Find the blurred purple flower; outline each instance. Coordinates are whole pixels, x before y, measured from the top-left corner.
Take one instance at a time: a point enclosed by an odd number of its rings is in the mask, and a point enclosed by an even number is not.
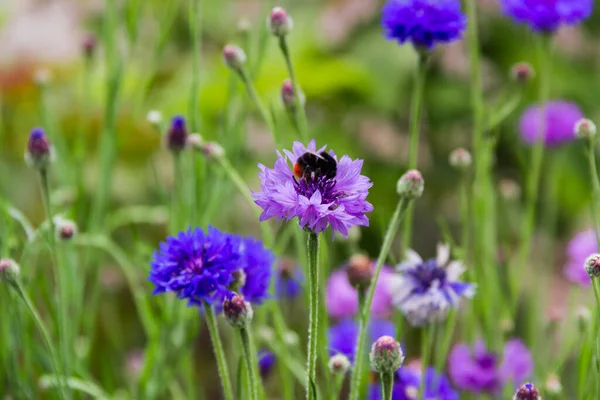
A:
[[[258,359],[259,373],[262,379],[266,379],[270,374],[273,368],[276,361],[275,356],[272,352],[265,350],[259,350],[257,356]]]
[[[516,386],[532,374],[533,362],[531,351],[518,339],[511,339],[505,345],[502,363],[500,363],[496,354],[486,350],[485,344],[481,341],[476,342],[472,350],[465,344],[459,344],[454,347],[449,356],[449,374],[456,387],[477,394],[482,393],[497,394],[505,384],[512,382]]]
[[[549,146],[556,146],[576,139],[574,128],[576,123],[585,116],[576,104],[562,100],[554,100],[547,103],[545,112],[546,116],[545,129],[543,136],[544,143]],[[540,105],[532,105],[522,114],[519,125],[520,134],[523,141],[529,144],[534,144],[537,138],[542,134],[540,125],[541,121],[542,111]]]
[[[340,268],[332,273],[327,281],[325,299],[327,312],[333,318],[344,318],[354,316],[358,311],[358,294],[356,288],[350,285],[345,268]],[[371,315],[377,318],[388,318],[392,313],[393,309],[391,293],[389,287],[389,278],[395,274],[391,268],[384,266],[376,285],[371,308]],[[374,271],[375,262],[372,262],[371,267]]]
[[[459,400],[459,395],[453,388],[445,375],[436,373],[434,368],[430,367],[426,369],[425,375],[424,392],[423,400]],[[392,400],[412,400],[417,399],[421,380],[421,373],[409,367],[402,367],[395,373]],[[375,375],[373,381],[369,386],[367,400],[382,400],[380,385],[377,381],[377,377]]]
[[[354,360],[354,354],[359,332],[359,325],[353,320],[348,318],[343,320],[336,325],[330,326],[328,330],[328,342],[331,355],[340,354],[344,354],[352,363]],[[384,320],[371,320],[369,327],[369,336],[367,342],[370,343],[375,342],[380,336],[390,336],[395,337],[395,326],[392,322]]]
[[[459,0],[388,0],[382,10],[382,25],[387,39],[395,40],[402,44],[409,41],[417,48],[423,48],[432,49],[436,44],[451,42],[460,38],[467,25],[467,18],[461,11],[461,5]]]
[[[526,24],[533,30],[539,32],[551,32],[556,30],[562,25],[575,25],[580,23],[591,15],[593,7],[593,0],[501,0],[503,13],[517,22]]]
[[[319,233],[329,227],[347,237],[349,228],[357,225],[368,226],[369,221],[365,214],[372,211],[374,207],[365,199],[372,184],[366,176],[360,175],[363,162],[362,160],[353,160],[345,155],[338,161],[333,152],[328,153],[337,161],[337,171],[334,179],[318,173],[311,178],[295,178],[292,169],[298,158],[308,152],[319,153],[323,152],[326,146],[317,150],[314,138],[306,147],[301,142],[294,142],[292,152],[284,150],[285,156],[277,151],[278,158],[272,169],[260,164],[261,191],[252,193],[255,201],[263,210],[259,221],[264,221],[273,217],[290,220],[298,216],[300,227]]]
[[[597,240],[593,229],[589,229],[578,233],[571,239],[567,247],[567,252],[568,260],[564,268],[564,275],[571,281],[582,286],[589,286],[591,281],[584,267],[584,264],[586,260],[590,255],[598,252]]]
[[[283,259],[279,261],[275,284],[276,297],[281,298],[288,298],[290,299],[294,298],[302,292],[302,285],[304,281],[304,277],[302,271],[294,261],[290,259]]]
[[[461,298],[471,298],[475,293],[475,284],[457,281],[464,270],[463,264],[458,261],[449,262],[450,248],[446,245],[439,245],[436,259],[423,260],[417,253],[411,250],[406,250],[406,259],[395,269],[399,272],[388,279],[393,299],[393,303],[405,316],[413,326],[423,325],[444,317],[449,309],[458,307]]]
[[[246,279],[240,290],[248,302],[259,303],[267,297],[272,264],[274,260],[273,254],[258,241],[222,232],[215,228],[209,226],[206,233],[200,228],[183,231],[174,236],[167,237],[166,242],[160,243],[159,250],[154,252],[148,279],[155,285],[154,294],[173,292],[181,299],[188,299],[188,305],[201,306],[204,301],[220,309],[224,298],[233,294],[230,288],[233,279],[232,274],[239,270],[244,271]]]

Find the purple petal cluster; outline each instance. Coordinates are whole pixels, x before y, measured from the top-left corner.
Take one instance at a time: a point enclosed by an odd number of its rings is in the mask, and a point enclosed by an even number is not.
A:
[[[349,283],[346,271],[347,267],[336,270],[332,273],[327,281],[325,299],[327,312],[333,318],[345,318],[354,316],[358,311],[358,294],[356,288]],[[393,308],[391,290],[389,286],[389,278],[393,276],[394,272],[391,268],[384,266],[381,271],[380,276],[376,284],[373,299],[371,306],[371,315],[377,318],[387,318],[392,314]],[[373,261],[370,266],[374,271],[375,262]]]
[[[293,299],[301,293],[304,280],[304,276],[302,271],[294,261],[288,259],[284,259],[279,262],[278,267],[275,284],[275,290],[277,298],[284,298]]]
[[[421,373],[413,368],[407,367],[402,367],[396,373],[394,379],[394,385],[392,389],[392,400],[412,400],[417,399],[421,381]],[[459,400],[459,395],[453,388],[445,375],[436,373],[434,368],[430,367],[425,370],[425,376],[423,400]],[[382,400],[380,384],[374,381],[369,387],[367,400]],[[378,378],[374,376],[375,380]]]
[[[445,245],[439,245],[437,258],[425,261],[415,252],[409,249],[406,253],[406,260],[396,268],[399,273],[389,279],[391,292],[393,296],[393,303],[404,315],[412,325],[419,326],[444,318],[449,309],[458,307],[461,298],[471,298],[475,293],[475,285],[457,280],[465,269],[460,261],[449,262],[449,247]]]
[[[268,295],[271,267],[275,256],[258,241],[251,238],[244,238],[237,235],[222,232],[215,228],[209,226],[206,232],[199,228],[183,231],[174,236],[167,237],[166,242],[160,243],[158,250],[154,252],[148,279],[155,285],[153,293],[175,292],[181,299],[188,299],[188,305],[201,305],[206,302],[220,308],[224,299],[233,294],[230,286],[233,280],[232,273],[241,270],[245,273],[245,284],[239,289],[247,301],[260,304]]]
[[[363,160],[353,160],[345,154],[339,161],[331,150],[329,154],[337,160],[337,172],[335,177],[331,179],[324,176],[308,180],[304,178],[296,179],[292,169],[298,158],[308,152],[319,153],[325,150],[326,146],[317,150],[314,138],[306,147],[301,142],[294,142],[292,152],[284,150],[285,156],[277,152],[278,157],[272,169],[260,164],[261,191],[253,193],[254,200],[263,210],[259,220],[264,221],[274,217],[289,220],[297,217],[301,227],[319,233],[329,227],[347,237],[349,228],[357,225],[368,226],[369,221],[365,214],[372,211],[374,207],[365,199],[372,184],[368,178],[360,174],[363,164]]]
[[[417,48],[432,49],[436,44],[451,42],[460,38],[467,25],[467,18],[461,11],[461,5],[459,0],[389,0],[382,9],[382,26],[388,39],[397,41],[402,44],[409,41]]]
[[[591,15],[593,7],[593,0],[501,0],[503,13],[517,22],[526,24],[533,30],[537,32],[553,32],[562,25],[575,25],[580,23]]]
[[[541,136],[544,142],[548,146],[556,146],[576,139],[575,130],[575,124],[584,116],[578,105],[564,100],[556,100],[546,103],[544,128],[542,131],[542,108],[538,105],[533,105],[526,109],[522,115],[520,120],[519,127],[520,134],[523,141],[529,144],[533,144]]]
[[[265,350],[259,350],[257,356],[258,359],[259,373],[262,379],[266,379],[270,374],[275,364],[276,360],[275,356],[272,352]]]
[[[498,394],[506,383],[518,384],[530,376],[533,368],[533,361],[531,353],[527,347],[518,339],[512,339],[505,344],[502,362],[495,353],[487,351],[484,342],[477,341],[472,350],[465,344],[459,344],[454,347],[449,356],[449,373],[452,380],[458,388],[477,394],[484,393],[492,395]]]
[[[328,340],[330,353],[332,356],[336,354],[343,354],[353,363],[356,346],[356,342],[359,334],[359,326],[353,319],[344,319],[336,325],[330,326],[328,330]],[[375,342],[380,336],[390,336],[395,337],[395,326],[392,322],[384,320],[370,320],[369,333],[368,343]]]
[[[582,286],[589,286],[591,281],[584,267],[584,264],[588,256],[598,252],[597,240],[593,229],[589,229],[578,233],[572,238],[567,247],[567,263],[565,264],[564,271],[565,276],[571,281]]]

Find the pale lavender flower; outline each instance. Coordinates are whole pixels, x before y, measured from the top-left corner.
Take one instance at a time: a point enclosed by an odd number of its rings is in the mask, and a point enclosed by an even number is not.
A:
[[[598,252],[596,236],[592,228],[578,233],[572,238],[567,247],[567,255],[568,259],[563,271],[565,276],[571,281],[582,286],[589,286],[592,282],[583,266],[588,256]]]
[[[578,105],[574,103],[562,100],[554,100],[546,103],[544,131],[542,132],[541,126],[542,118],[542,108],[538,105],[533,105],[526,109],[521,117],[519,125],[520,134],[523,141],[529,144],[535,143],[538,137],[542,136],[542,139],[547,146],[556,146],[576,139],[574,128],[575,124],[584,116]]]

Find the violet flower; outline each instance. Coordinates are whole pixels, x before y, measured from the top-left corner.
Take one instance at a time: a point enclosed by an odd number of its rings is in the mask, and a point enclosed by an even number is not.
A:
[[[593,229],[589,229],[578,233],[572,238],[567,247],[567,254],[568,260],[563,271],[565,276],[571,281],[579,285],[587,287],[592,283],[584,267],[584,264],[588,256],[598,252],[597,240]]]
[[[593,0],[501,0],[502,9],[504,13],[518,23],[522,23],[526,24],[534,31],[543,33],[554,31],[563,25],[575,25],[580,23],[591,15],[593,7]]]
[[[392,400],[413,400],[417,399],[421,381],[421,373],[410,367],[402,367],[396,373],[394,377],[394,385],[392,389]],[[452,387],[446,376],[442,374],[436,373],[434,368],[430,367],[425,370],[424,394],[421,400],[459,400],[459,395]],[[377,377],[374,375],[373,380],[368,389],[367,400],[382,400],[380,384],[376,381]]]
[[[522,115],[519,124],[520,135],[523,141],[529,144],[534,144],[539,136],[543,136],[544,143],[548,146],[556,146],[576,139],[574,127],[577,122],[584,117],[579,107],[574,103],[562,100],[554,100],[548,102],[545,108],[546,120],[544,128],[545,132],[542,132],[540,128],[542,108],[538,105],[533,105],[526,109]]]
[[[304,276],[302,271],[294,261],[290,259],[283,259],[279,261],[277,271],[275,285],[275,293],[278,298],[284,298],[293,299],[301,293],[304,280]]]
[[[355,351],[359,333],[359,326],[353,319],[344,319],[336,325],[330,326],[328,330],[328,340],[330,352],[332,356],[336,354],[343,354],[352,362],[354,361]],[[369,326],[369,342],[375,342],[380,336],[395,336],[395,327],[392,322],[384,320],[371,320]]]

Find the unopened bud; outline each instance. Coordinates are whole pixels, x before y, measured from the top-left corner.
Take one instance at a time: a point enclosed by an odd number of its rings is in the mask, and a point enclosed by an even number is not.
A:
[[[545,385],[545,390],[549,393],[553,395],[557,395],[561,394],[562,390],[562,385],[559,378],[556,374],[551,374],[547,377],[544,387]]]
[[[176,152],[181,152],[185,148],[187,140],[188,132],[186,126],[185,119],[181,116],[176,116],[172,118],[171,124],[167,133],[166,140],[167,146],[171,151]]]
[[[54,219],[55,227],[55,234],[57,239],[63,241],[67,241],[72,239],[76,235],[77,231],[77,225],[73,221],[58,217]]]
[[[84,56],[89,60],[93,57],[96,49],[97,43],[96,37],[92,34],[88,34],[83,38],[82,43],[82,47]]]
[[[147,113],[147,114],[146,118],[149,123],[155,126],[158,126],[162,121],[162,114],[160,111],[156,110],[152,110]]]
[[[224,62],[231,70],[239,71],[246,62],[246,55],[244,51],[240,47],[233,45],[228,45],[224,47],[222,55]]]
[[[372,346],[370,356],[370,360],[373,370],[380,373],[392,373],[399,369],[405,359],[399,343],[391,336],[381,336]]]
[[[210,159],[215,160],[219,159],[223,157],[225,153],[225,151],[221,145],[215,142],[206,142],[201,145],[201,151]]]
[[[229,288],[233,291],[237,291],[245,285],[247,276],[243,269],[238,269],[231,274],[232,278],[233,278],[231,284],[230,282]]]
[[[246,301],[242,295],[234,295],[233,297],[225,299],[223,305],[223,312],[226,319],[233,328],[244,328],[252,319],[253,311],[250,303]]]
[[[531,383],[526,383],[519,388],[514,395],[513,400],[541,400],[541,397],[536,387]]]
[[[283,104],[285,108],[288,112],[294,112],[296,104],[295,93],[293,83],[290,79],[286,79],[282,84],[281,93],[281,99]],[[299,100],[301,105],[304,105],[305,101],[305,96],[300,89],[300,96]]]
[[[200,134],[196,133],[191,133],[187,138],[187,146],[192,149],[198,151],[202,151],[202,147],[205,143],[203,138]]]
[[[353,287],[363,289],[363,290],[369,286],[373,277],[373,271],[371,267],[371,259],[367,255],[361,254],[356,254],[351,257],[346,271],[349,282]]]
[[[449,157],[449,162],[452,167],[462,170],[467,169],[471,166],[472,162],[472,156],[468,151],[463,148],[460,148],[453,150]]]
[[[596,125],[591,120],[583,118],[576,122],[574,129],[575,135],[579,138],[591,138],[596,136]]]
[[[421,174],[418,170],[409,170],[400,178],[397,184],[397,192],[399,196],[408,200],[413,200],[418,198],[422,195],[424,188],[424,180]]]
[[[585,262],[584,267],[589,277],[592,279],[599,277],[600,277],[600,254],[592,254],[587,258]]]
[[[293,21],[291,17],[287,14],[286,10],[281,7],[276,7],[272,9],[272,10],[270,15],[268,19],[268,25],[271,32],[274,36],[278,37],[282,37],[288,34],[292,30],[293,26]]]
[[[332,374],[337,375],[345,375],[347,371],[348,371],[350,367],[350,363],[349,358],[342,354],[336,354],[329,359],[328,366],[329,370]]]
[[[14,284],[17,280],[19,276],[20,270],[19,266],[14,260],[10,259],[0,259],[0,281],[5,282],[10,284]]]
[[[514,65],[511,69],[511,77],[516,83],[524,84],[532,80],[535,76],[535,71],[531,65],[531,64],[525,62],[521,62]]]
[[[50,163],[54,161],[54,151],[43,129],[39,128],[35,128],[31,130],[25,154],[25,162],[31,167],[40,170],[46,169]]]

